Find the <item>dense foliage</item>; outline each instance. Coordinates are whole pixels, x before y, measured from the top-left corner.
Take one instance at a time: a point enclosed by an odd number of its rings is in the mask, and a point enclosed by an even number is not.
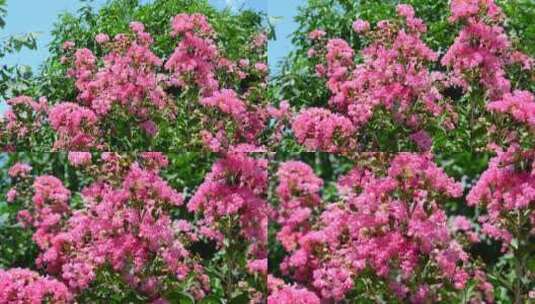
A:
[[[489,16],[483,6],[469,14],[450,11],[449,1],[414,0],[403,2],[412,5],[413,9],[396,9],[397,1],[363,1],[311,0],[302,6],[297,16],[298,29],[292,36],[296,48],[281,65],[281,71],[272,82],[276,99],[289,101],[291,111],[303,113],[304,117],[281,146],[286,150],[295,146],[294,141],[304,142],[303,127],[313,133],[314,126],[302,123],[316,120],[319,130],[327,123],[338,127],[342,138],[348,136],[353,138],[359,151],[415,151],[427,146],[435,151],[482,151],[490,141],[507,147],[508,135],[518,138],[525,147],[533,146],[533,138],[523,124],[517,124],[525,118],[508,119],[488,112],[504,112],[504,102],[501,109],[486,105],[491,102],[510,99],[532,102],[530,95],[523,95],[520,91],[533,91],[535,85],[531,58],[535,55],[533,44],[526,42],[535,39],[535,27],[531,21],[535,16],[535,4],[531,1],[497,1],[497,15]],[[515,97],[497,95],[488,90],[488,86],[500,86]],[[353,127],[349,127],[349,121],[310,108],[327,108],[336,114],[342,114],[351,120]],[[477,1],[460,1],[468,7],[480,7]],[[321,150],[330,151],[334,149],[320,145]],[[493,1],[482,5],[494,6]]]
[[[178,151],[185,149],[199,151],[204,147],[214,151],[244,144],[255,145],[248,150],[259,150],[268,115],[266,108],[266,48],[267,38],[262,14],[251,11],[233,12],[215,10],[205,1],[153,1],[146,5],[130,0],[109,1],[100,11],[93,11],[90,6],[84,7],[78,16],[66,14],[61,17],[53,32],[53,41],[50,46],[51,56],[44,65],[35,85],[22,92],[21,96],[7,101],[10,107],[2,124],[2,144],[5,150],[84,150],[140,151],[147,150]]]
[[[167,156],[156,152],[133,154],[70,152],[46,154],[14,155],[4,160],[9,168],[5,181],[9,180],[6,201],[2,205],[2,237],[20,247],[2,246],[2,265],[12,267],[33,264],[32,268],[47,273],[43,278],[26,270],[12,270],[0,271],[2,280],[9,281],[14,277],[30,276],[43,281],[24,286],[24,293],[19,292],[19,284],[3,285],[0,289],[0,303],[24,302],[39,294],[46,300],[50,291],[45,284],[56,284],[53,303],[65,303],[75,299],[84,303],[100,302],[110,298],[115,303],[194,303],[219,303],[218,299],[226,299],[241,303],[247,301],[261,303],[265,297],[265,274],[267,270],[267,220],[268,206],[265,199],[267,184],[266,160],[252,158],[244,154],[230,154],[214,162],[212,168],[208,168],[213,158],[192,154]],[[193,176],[185,164],[194,160],[199,166]]]

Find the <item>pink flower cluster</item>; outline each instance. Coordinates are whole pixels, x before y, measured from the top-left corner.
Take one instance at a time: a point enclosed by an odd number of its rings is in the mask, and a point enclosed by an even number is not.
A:
[[[288,303],[303,304],[320,304],[320,300],[314,292],[309,291],[305,288],[295,286],[291,286],[286,284],[281,280],[270,275],[268,277],[268,287],[269,291],[268,304],[284,304]]]
[[[280,165],[277,174],[279,181],[276,191],[280,204],[277,209],[276,217],[277,221],[282,227],[277,234],[277,238],[287,251],[292,251],[298,246],[298,242],[311,228],[310,220],[313,212],[313,209],[319,205],[321,200],[319,193],[323,185],[323,181],[315,175],[312,169],[307,165],[301,162],[295,161],[289,161]]]
[[[267,114],[263,109],[255,108],[251,108],[245,101],[241,100],[237,93],[233,90],[229,89],[223,89],[219,91],[214,91],[212,95],[204,98],[200,100],[200,104],[209,109],[214,109],[221,114],[214,117],[209,117],[207,122],[214,125],[218,130],[215,135],[207,131],[203,131],[203,140],[206,146],[213,152],[220,152],[236,146],[235,143],[242,143],[240,142],[255,144],[257,138],[264,129]],[[229,117],[232,121],[232,127],[228,126],[229,121],[220,115]],[[258,150],[262,150],[261,148],[253,147],[251,152]]]
[[[37,260],[37,265],[46,269],[47,273],[52,274],[62,279],[72,292],[76,293],[88,287],[101,269],[108,265],[121,276],[124,282],[151,299],[156,299],[166,292],[163,280],[170,279],[182,282],[189,280],[190,293],[199,299],[204,297],[209,288],[209,279],[204,273],[203,267],[187,249],[188,244],[198,238],[193,226],[184,220],[173,220],[169,211],[183,205],[183,196],[169,186],[159,175],[159,169],[167,165],[167,159],[160,153],[150,152],[140,155],[140,160],[124,167],[124,162],[117,153],[104,153],[100,164],[101,172],[94,172],[97,179],[82,190],[83,209],[71,210],[69,206],[70,193],[57,178],[50,176],[40,176],[35,179],[34,188],[33,204],[28,210],[24,210],[24,219],[30,218],[35,231],[33,238],[42,250]],[[82,157],[86,163],[90,155],[71,154],[71,158]],[[147,168],[141,167],[142,162]]]
[[[205,95],[208,95],[219,87],[219,83],[216,79],[215,72],[219,57],[219,53],[213,38],[215,33],[205,16],[198,14],[179,14],[172,20],[173,35],[182,38],[174,52],[166,63],[165,68],[173,72],[171,80],[172,83],[181,87],[190,83],[190,79],[203,90]]]
[[[494,0],[451,0],[451,10],[452,14],[449,20],[453,22],[464,19],[472,20],[479,15],[482,11],[490,17],[495,19],[500,17],[502,13],[500,7],[495,4]]]
[[[253,151],[262,150],[258,138],[265,129],[268,116],[265,107],[267,67],[265,63],[266,35],[261,33],[251,38],[251,42],[244,51],[246,58],[233,61],[224,57],[224,50],[219,49],[215,32],[205,16],[200,14],[178,14],[172,21],[172,36],[178,39],[178,45],[165,62],[152,51],[153,39],[141,22],[131,22],[130,27],[131,32],[119,34],[112,38],[104,33],[97,34],[95,39],[104,54],[102,58],[97,57],[92,50],[85,48],[75,49],[75,44],[70,41],[64,43],[62,63],[69,65],[67,75],[74,80],[77,93],[76,102],[60,102],[47,111],[46,99],[35,102],[28,97],[22,96],[8,101],[12,108],[0,124],[2,128],[1,141],[8,143],[3,150],[13,150],[27,139],[28,135],[39,130],[48,121],[57,135],[52,148],[78,151],[111,149],[109,139],[114,136],[121,136],[122,129],[118,127],[126,122],[143,131],[151,139],[159,134],[159,121],[177,119],[177,114],[188,113],[199,126],[194,126],[196,136],[188,136],[189,141],[183,145],[195,143],[200,139],[210,151],[229,151],[240,145],[251,145]],[[180,104],[175,100],[178,95],[187,96],[187,100]],[[227,122],[228,117],[232,118],[232,123]],[[242,81],[248,85],[241,85]]]
[[[402,27],[398,28],[388,21],[382,21],[377,24],[377,34],[368,36],[375,37],[361,52],[363,63],[355,63],[355,53],[347,42],[341,39],[330,39],[324,49],[322,45],[316,46],[310,54],[325,54],[325,63],[317,65],[317,74],[327,78],[327,86],[332,95],[329,101],[330,107],[345,118],[344,123],[352,125],[351,131],[354,133],[369,122],[376,110],[383,109],[387,110],[396,122],[401,123],[417,132],[422,131],[423,125],[428,116],[436,117],[450,111],[450,106],[441,104],[443,97],[439,90],[444,74],[429,71],[428,64],[437,61],[438,55],[421,40],[421,36],[427,29],[422,20],[416,17],[413,8],[408,5],[398,5],[397,11],[402,21]],[[363,20],[358,20],[352,25],[355,31],[362,34],[370,31],[370,24]],[[332,146],[337,146],[327,135],[327,151],[333,151]],[[333,128],[318,128],[318,133],[329,132]],[[301,130],[293,128],[299,141],[303,141],[297,134]],[[315,149],[325,150],[325,146],[315,145]],[[446,127],[452,127],[451,122],[446,119]]]
[[[68,155],[68,160],[71,165],[75,167],[82,167],[91,164],[92,157],[91,153],[87,152],[69,152]]]
[[[491,160],[488,168],[482,175],[467,197],[467,201],[470,206],[484,206],[487,212],[479,218],[482,225],[482,232],[490,237],[501,241],[505,250],[509,247],[513,238],[526,237],[526,235],[519,235],[526,226],[531,226],[525,233],[530,234],[535,234],[535,166],[533,166],[535,155],[532,150],[523,152],[517,147],[513,146],[506,151],[499,152],[497,156]],[[527,162],[528,166],[523,169],[519,166],[523,162]]]
[[[152,37],[144,31],[144,24],[137,22],[131,22],[130,27],[135,36],[131,38],[124,34],[116,35],[111,43],[113,46],[111,51],[103,57],[103,67],[97,67],[97,59],[89,49],[78,49],[74,55],[74,65],[68,75],[76,80],[76,86],[79,92],[78,97],[80,103],[90,108],[100,118],[106,117],[112,110],[114,105],[118,106],[128,114],[143,122],[150,121],[156,112],[161,112],[165,115],[170,115],[172,108],[165,91],[162,77],[158,72],[163,63],[150,49],[153,41]],[[100,43],[106,43],[110,38],[104,34],[99,34],[96,38]]]
[[[342,301],[355,286],[356,281],[371,274],[383,282],[398,299],[416,303],[425,303],[436,300],[443,289],[452,286],[456,289],[463,289],[474,274],[469,257],[448,227],[447,216],[441,206],[445,197],[458,197],[462,195],[462,187],[435,165],[430,155],[401,153],[392,158],[389,167],[376,172],[377,168],[358,166],[339,179],[338,188],[342,201],[331,203],[322,202],[319,196],[322,185],[321,179],[317,178],[310,167],[301,162],[290,162],[282,164],[278,172],[279,184],[277,191],[281,206],[277,216],[278,223],[282,226],[277,237],[288,254],[280,266],[281,272],[307,288],[323,301]],[[292,287],[273,289],[270,298],[275,300],[284,297],[290,298],[294,295],[311,293]],[[424,282],[429,274],[433,277],[434,285],[412,284],[415,278]],[[432,273],[427,273],[421,268],[424,264],[433,269]],[[311,303],[319,303],[311,296]]]
[[[32,169],[33,168],[29,165],[24,163],[15,163],[8,171],[8,175],[13,178],[20,177],[24,177],[28,176]]]
[[[69,102],[65,102],[54,106],[50,109],[48,117],[52,128],[56,131],[57,137],[53,149],[64,149],[68,150],[85,149],[99,146],[98,142],[99,138],[98,118],[92,110],[74,103]]]
[[[6,270],[0,270],[0,304],[50,303],[61,304],[71,303],[73,296],[64,284],[52,278],[41,276],[37,273],[29,270],[17,268]]]
[[[350,151],[356,149],[356,141],[355,137],[356,129],[351,120],[342,115],[334,113],[326,109],[318,108],[309,108],[300,112],[294,119],[292,125],[292,129],[298,142],[303,145],[308,149],[313,151],[318,150],[328,152]]]
[[[0,119],[0,138],[3,137],[5,142],[23,142],[29,137],[37,133],[39,129],[43,126],[46,116],[48,105],[46,98],[42,97],[37,101],[34,101],[31,97],[25,96],[20,96],[18,97],[7,100],[7,104],[9,107],[4,114],[4,117]],[[15,147],[5,146],[2,150],[11,150]]]
[[[416,17],[412,5],[400,4],[395,8],[400,20],[382,20],[372,29],[367,21],[358,18],[353,24],[353,30],[358,33],[365,46],[357,55],[347,41],[340,39],[320,39],[327,34],[319,29],[308,34],[313,46],[308,52],[308,56],[319,59],[316,69],[317,75],[327,80],[326,84],[330,93],[329,108],[333,113],[347,118],[353,126],[353,137],[359,137],[362,128],[374,122],[375,115],[390,115],[393,121],[412,131],[411,138],[422,152],[432,148],[432,138],[425,132],[429,123],[434,122],[448,129],[452,129],[459,118],[443,89],[459,87],[479,95],[478,87],[484,89],[479,96],[469,96],[475,99],[482,97],[491,101],[486,108],[490,111],[509,114],[518,121],[532,125],[533,95],[527,91],[512,91],[512,85],[507,76],[507,67],[516,64],[523,70],[532,70],[534,59],[514,49],[502,24],[504,19],[500,7],[492,0],[451,0],[451,23],[460,23],[462,27],[455,41],[439,61],[444,66],[451,69],[445,73],[431,68],[439,60],[439,56],[423,42],[422,37],[427,28],[422,19]],[[292,127],[296,140],[308,149],[332,152],[337,145],[329,137],[330,128],[319,128],[314,140],[326,134],[327,141],[324,145],[305,143],[304,130]],[[509,142],[517,138],[512,134],[507,137]],[[308,115],[300,114],[295,119],[302,119]],[[307,108],[300,113],[307,113]]]
[[[492,0],[476,0],[464,1],[456,0],[451,3],[452,16],[449,21],[456,22],[462,22],[463,27],[452,45],[442,59],[442,64],[453,69],[450,77],[456,82],[466,89],[474,83],[483,87],[492,100],[502,100],[493,102],[486,107],[491,111],[504,112],[511,112],[512,116],[521,121],[526,122],[526,115],[529,116],[532,111],[529,104],[523,102],[530,101],[529,93],[511,92],[512,88],[511,81],[507,78],[506,69],[511,64],[520,64],[523,70],[530,70],[533,66],[533,59],[526,55],[513,49],[512,44],[503,26],[503,15],[500,7]],[[527,111],[522,115],[520,111]]]
[[[255,72],[265,76],[268,67],[262,62],[258,62],[253,65],[246,59],[241,59],[237,64],[223,57],[217,47],[215,40],[215,33],[205,16],[197,14],[179,14],[172,21],[173,34],[181,39],[174,52],[165,64],[165,68],[172,73],[169,80],[170,84],[182,88],[193,86],[199,87],[202,97],[199,103],[213,114],[203,117],[203,124],[212,127],[203,129],[200,134],[204,145],[210,150],[216,152],[232,150],[236,146],[243,143],[257,145],[256,139],[264,129],[267,116],[264,108],[260,105],[250,105],[247,101],[247,96],[257,89],[255,85],[251,85],[250,91],[240,96],[235,90],[222,88],[224,83],[216,78],[218,70],[231,75],[237,75],[238,79],[242,79]],[[261,33],[253,41],[253,46],[257,49],[264,45],[267,38]],[[230,117],[233,122],[230,126],[225,116]],[[266,84],[260,82],[260,90]],[[262,148],[253,148],[253,152]]]
[[[15,182],[25,181],[29,179],[32,168],[30,165],[23,163],[17,162],[8,170],[8,174],[12,181]],[[20,194],[26,190],[21,188],[23,187],[19,187],[15,186],[11,187],[6,194],[6,199],[7,203],[14,203],[20,195]]]
[[[511,93],[505,93],[501,100],[494,101],[487,104],[486,107],[489,111],[493,112],[502,113],[507,113],[511,115],[514,119],[531,127],[535,127],[535,97],[531,92],[527,91],[521,91],[517,90]]]
[[[230,153],[215,163],[211,170],[188,203],[188,210],[201,214],[203,218],[199,224],[201,231],[206,237],[216,239],[222,246],[226,239],[230,238],[236,226],[241,236],[250,246],[248,253],[250,260],[249,268],[255,272],[267,274],[267,229],[270,210],[265,197],[268,184],[267,160],[253,158],[246,154],[240,153]]]

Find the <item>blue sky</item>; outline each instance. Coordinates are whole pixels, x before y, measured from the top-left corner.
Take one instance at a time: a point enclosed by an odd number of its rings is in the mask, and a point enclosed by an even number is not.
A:
[[[54,22],[59,14],[65,11],[75,12],[84,4],[77,0],[7,0],[8,6],[7,26],[1,33],[1,37],[9,35],[31,32],[39,32],[37,52],[25,50],[19,53],[4,58],[2,63],[9,64],[25,64],[30,66],[35,70],[48,55],[47,46],[51,39],[50,32]],[[243,7],[263,11],[267,11],[269,16],[280,17],[277,22],[277,41],[270,42],[269,48],[270,66],[274,71],[277,62],[290,50],[291,44],[287,37],[295,27],[292,17],[295,13],[297,5],[305,0],[209,0],[218,8],[230,6],[236,9]],[[100,8],[107,0],[94,0],[93,5]],[[151,0],[141,0],[146,3]]]

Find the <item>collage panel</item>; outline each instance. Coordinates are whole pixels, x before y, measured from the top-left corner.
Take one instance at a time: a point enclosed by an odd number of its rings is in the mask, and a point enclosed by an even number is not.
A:
[[[527,149],[533,149],[535,139],[533,135],[534,119],[533,111],[535,82],[534,72],[535,38],[535,5],[534,1],[466,0],[388,0],[382,1],[302,0],[295,14],[293,23],[281,23],[293,29],[291,33],[292,49],[279,63],[270,83],[282,108],[288,108],[289,115],[286,136],[280,145],[283,151],[294,150],[317,151],[333,153],[430,151],[481,152],[518,144]]]
[[[274,211],[269,227],[268,288],[269,292],[268,303],[530,303],[533,292],[533,254],[535,215],[533,204],[535,184],[535,152],[509,151],[495,156],[490,153],[421,153],[407,152],[393,153],[367,152],[344,157],[326,153],[301,153],[288,160],[275,161],[270,196]]]
[[[0,143],[3,151],[190,151],[194,152],[239,149],[249,151],[263,150],[263,135],[267,125],[267,44],[268,36],[266,0],[258,0],[232,8],[225,8],[221,0],[156,0],[146,1],[117,0],[77,1],[78,10],[50,12],[48,23],[49,31],[39,43],[47,42],[48,54],[37,58],[40,62],[29,66],[22,55],[15,56],[22,47],[36,48],[37,33],[30,32],[21,37],[17,32],[7,39],[0,55],[15,53],[3,68],[4,78],[0,90],[2,114]],[[20,14],[25,6],[12,1],[0,3],[3,24],[6,10],[12,9]],[[18,25],[17,18],[5,20]],[[46,4],[39,4],[46,10]]]
[[[1,155],[2,197],[0,204],[0,303],[266,303],[266,295],[268,202],[266,196],[268,185],[267,161],[262,155],[230,154],[223,157],[198,153],[165,154],[156,152],[122,153],[57,152],[53,153],[10,153]],[[195,169],[189,165],[192,161],[197,165]]]

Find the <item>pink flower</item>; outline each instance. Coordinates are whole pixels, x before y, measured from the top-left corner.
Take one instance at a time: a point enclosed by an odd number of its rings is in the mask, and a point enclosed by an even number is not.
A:
[[[367,32],[370,28],[370,26],[369,22],[366,21],[361,19],[359,19],[355,21],[352,26],[354,31],[357,33],[363,33]]]
[[[506,113],[512,116],[516,120],[522,123],[524,123],[532,127],[535,127],[535,97],[531,92],[527,91],[521,91],[517,90],[512,93],[507,93],[503,95],[502,100],[493,101],[487,104],[486,107],[489,111],[501,113]]]
[[[129,26],[131,30],[137,33],[143,32],[145,28],[143,24],[143,23],[134,21],[136,22],[130,22]]]
[[[311,31],[308,36],[309,39],[313,40],[317,40],[325,36],[326,34],[325,30],[317,29],[312,31]]]
[[[296,286],[285,286],[272,289],[269,294],[268,299],[268,304],[284,304],[288,303],[303,304],[320,304],[320,300],[316,294],[304,288],[300,288]]]
[[[519,169],[516,165],[520,160],[526,160],[533,161],[534,155],[532,151],[522,153],[517,146],[512,146],[507,151],[499,152],[497,156],[490,161],[488,169],[482,174],[477,182],[472,188],[466,198],[468,205],[485,207],[487,215],[482,215],[479,219],[482,225],[482,232],[487,235],[502,242],[503,248],[506,251],[513,237],[511,227],[515,227],[515,223],[510,220],[512,214],[527,212],[531,220],[531,225],[535,225],[535,214],[533,207],[535,200],[535,172],[530,168]]]
[[[73,48],[74,48],[75,44],[73,41],[65,41],[62,46],[63,50],[69,50]]]
[[[8,175],[13,178],[18,177],[25,177],[31,172],[32,168],[30,165],[17,162],[19,163],[15,163],[8,171]]]
[[[16,188],[12,188],[7,192],[6,197],[6,199],[8,203],[10,203],[14,202],[18,194]]]
[[[268,263],[267,259],[256,259],[258,260],[253,260],[248,263],[248,270],[252,273],[268,274],[267,273]]]
[[[69,152],[68,155],[68,159],[70,164],[75,167],[82,167],[91,164],[92,155],[88,152]]]
[[[261,62],[259,62],[255,64],[255,69],[262,73],[263,73],[267,72],[268,68],[266,64]]]
[[[201,104],[208,107],[213,107],[219,109],[222,113],[229,114],[236,120],[240,120],[246,112],[246,107],[243,101],[238,98],[237,94],[234,90],[226,89],[222,89],[224,90],[214,92],[212,96],[204,98],[200,101]]]
[[[109,36],[103,33],[98,34],[95,38],[96,42],[100,44],[102,44],[108,42],[110,40]]]
[[[421,151],[429,151],[431,148],[433,143],[432,139],[426,131],[422,130],[419,131],[410,135],[411,140],[413,140]]]
[[[206,236],[221,242],[226,238],[230,237],[227,231],[221,229],[221,223],[232,218],[236,219],[235,223],[239,228],[239,232],[250,244],[247,254],[253,260],[262,260],[267,259],[267,231],[269,208],[264,196],[268,184],[267,161],[263,159],[255,159],[244,153],[229,153],[224,158],[220,159],[213,165],[210,173],[205,177],[205,181],[200,185],[188,204],[188,210],[201,214],[203,218],[203,229]]]
[[[145,133],[150,136],[153,137],[158,133],[158,128],[157,124],[154,121],[150,120],[146,120],[148,121],[143,122],[140,126]]]
[[[212,35],[213,31],[205,16],[198,14],[193,14],[189,15],[183,13],[178,15],[173,18],[172,23],[173,35],[180,35],[188,33],[197,33],[201,35]]]
[[[26,269],[16,268],[8,270],[0,270],[0,304],[23,303],[44,303],[51,302],[59,304],[65,304],[69,303],[73,300],[73,296],[64,284],[56,280],[49,277],[42,277],[37,273]]]
[[[399,16],[402,16],[408,19],[414,18],[415,14],[413,7],[409,5],[404,4],[400,4],[398,5],[397,5],[396,9]]]
[[[277,237],[288,254],[280,265],[280,271],[285,275],[307,286],[313,286],[320,300],[326,302],[344,301],[353,288],[354,280],[364,271],[366,276],[371,270],[375,280],[381,281],[381,286],[389,286],[389,291],[402,301],[413,299],[423,302],[433,302],[439,284],[428,291],[412,285],[413,279],[421,276],[418,264],[423,258],[438,269],[437,282],[454,282],[457,289],[463,287],[469,277],[468,254],[462,249],[448,229],[446,214],[435,197],[458,197],[462,195],[462,186],[446,175],[427,154],[399,153],[389,163],[372,153],[366,158],[373,162],[378,161],[383,165],[373,165],[377,171],[368,169],[368,165],[358,165],[338,181],[339,199],[332,203],[322,201],[319,195],[321,180],[314,176],[311,168],[301,163],[290,162],[283,165],[279,171],[279,185],[277,189],[280,209],[275,216],[281,227]]]
[[[338,114],[334,114],[327,110],[319,108],[310,108],[303,111],[296,116],[292,124],[292,129],[298,142],[304,145],[307,149],[314,150],[319,150],[328,152],[343,151],[348,151],[353,149],[356,145],[355,134],[356,129],[348,118]]]
[[[86,149],[96,146],[97,136],[97,126],[96,126],[98,119],[94,112],[89,109],[73,103],[65,102],[57,105],[50,109],[49,114],[49,118],[51,126],[58,134],[58,138],[54,144],[54,148],[77,149],[75,148]]]

